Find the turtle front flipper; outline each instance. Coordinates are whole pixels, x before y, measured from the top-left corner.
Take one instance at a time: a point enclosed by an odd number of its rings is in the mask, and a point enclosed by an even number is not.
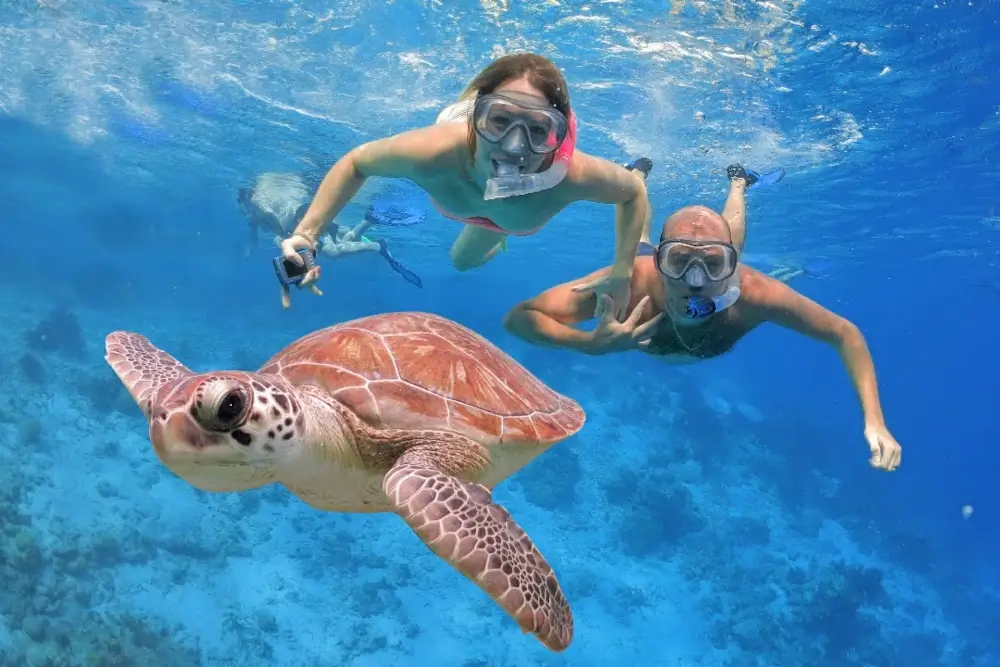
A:
[[[179,378],[191,375],[193,373],[167,353],[153,346],[146,337],[135,333],[120,331],[116,331],[106,336],[106,352],[105,359],[115,372],[148,419],[150,415],[151,400],[156,390],[164,384]]]
[[[530,538],[503,507],[493,502],[491,493],[485,486],[464,481],[457,476],[475,478],[489,458],[485,448],[463,436],[447,432],[419,432],[420,442],[400,455],[383,480],[383,488],[395,510],[434,553],[445,560],[474,582],[517,621],[523,631],[532,633],[550,650],[561,651],[568,647],[573,635],[572,614],[554,573]]]

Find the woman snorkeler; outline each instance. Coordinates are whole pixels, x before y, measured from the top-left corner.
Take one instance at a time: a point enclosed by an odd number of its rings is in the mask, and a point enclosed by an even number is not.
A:
[[[632,269],[641,236],[649,230],[650,208],[643,179],[624,166],[586,154],[576,148],[576,120],[571,108],[567,83],[556,65],[542,56],[526,53],[499,57],[474,78],[456,103],[442,111],[435,124],[367,143],[350,150],[328,171],[301,221],[280,247],[285,260],[300,267],[307,266],[299,251],[314,251],[329,222],[347,205],[370,176],[407,179],[426,191],[441,214],[467,224],[450,251],[454,266],[463,271],[483,265],[501,249],[508,235],[528,235],[537,232],[554,216],[574,202],[587,201],[616,205],[616,246],[612,271],[602,278],[579,286],[578,290],[610,295],[617,319],[621,319],[629,302]],[[315,284],[322,269],[311,262],[299,285],[320,294]],[[282,304],[287,308],[291,304],[287,285],[282,285]],[[649,160],[638,160],[634,167],[648,171]]]

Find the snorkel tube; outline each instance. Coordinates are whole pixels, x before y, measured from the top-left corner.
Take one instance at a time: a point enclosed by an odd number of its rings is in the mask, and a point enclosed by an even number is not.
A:
[[[570,111],[566,136],[554,154],[550,167],[542,172],[521,175],[519,166],[506,163],[498,165],[497,176],[487,181],[484,193],[484,200],[491,200],[535,193],[555,187],[566,177],[569,164],[575,150],[577,124],[575,115]]]

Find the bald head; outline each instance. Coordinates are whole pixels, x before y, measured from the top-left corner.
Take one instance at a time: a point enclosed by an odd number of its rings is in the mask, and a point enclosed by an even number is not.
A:
[[[692,240],[732,242],[732,236],[728,223],[720,214],[707,207],[699,205],[683,207],[670,215],[665,221],[661,234],[661,241],[668,238],[679,238]]]

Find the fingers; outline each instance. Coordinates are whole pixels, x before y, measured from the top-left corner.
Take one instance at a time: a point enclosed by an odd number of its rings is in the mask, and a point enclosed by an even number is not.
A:
[[[883,469],[880,452],[876,451],[872,453],[870,460],[870,465],[875,468],[879,469]]]
[[[321,267],[317,265],[305,273],[301,282],[301,287],[307,287],[319,280],[321,273]]]
[[[661,312],[643,324],[638,327],[636,327],[633,333],[633,338],[641,342],[648,341],[657,331],[657,327],[664,317],[664,313]]]
[[[281,292],[281,301],[283,309],[289,309],[291,305],[290,292],[287,286],[281,284],[280,288]],[[314,284],[307,285],[314,296],[323,296],[323,292]],[[317,271],[313,280],[318,279],[318,266]],[[310,277],[308,273],[306,277]],[[305,279],[304,277],[303,283],[305,283]]]
[[[634,328],[636,327],[650,300],[648,295],[642,298],[625,321],[624,324],[630,328]]]
[[[590,281],[592,282],[583,283],[572,288],[572,292],[577,293],[588,291],[593,291],[593,290],[597,283],[597,281]]]
[[[896,470],[901,462],[901,448],[894,443],[891,446],[881,442],[881,439],[876,437],[875,441],[870,443],[870,447],[872,455],[870,459],[870,465],[875,468],[891,472]]]
[[[305,238],[297,234],[291,236],[280,243],[283,258],[298,266],[304,266],[304,261],[298,250],[305,249],[315,251],[315,245]]]
[[[871,454],[870,461],[870,466],[877,468],[882,468],[882,449],[877,435],[874,435],[868,439],[869,446]]]
[[[284,259],[298,266],[305,266],[305,260],[297,251],[304,248],[315,252],[315,245],[305,238],[294,233],[292,236],[280,242],[280,248]],[[314,284],[321,277],[321,266],[314,265],[305,272],[299,285],[301,287],[308,287],[315,296],[322,296],[323,292]],[[281,301],[283,309],[287,309],[291,307],[290,291],[286,285],[281,285]]]
[[[600,294],[597,299],[597,305],[595,311],[595,315],[603,321],[609,321],[614,319],[614,303],[612,298],[607,294]]]
[[[615,311],[614,319],[617,321],[622,321],[628,313],[627,310],[627,303],[623,306],[616,306]]]
[[[883,454],[883,466],[885,470],[890,471],[896,470],[901,462],[901,448],[897,445],[888,449],[890,450]]]
[[[290,239],[282,242],[281,245],[282,256],[287,261],[298,266],[304,266],[304,260],[300,254],[299,254],[295,245]]]

